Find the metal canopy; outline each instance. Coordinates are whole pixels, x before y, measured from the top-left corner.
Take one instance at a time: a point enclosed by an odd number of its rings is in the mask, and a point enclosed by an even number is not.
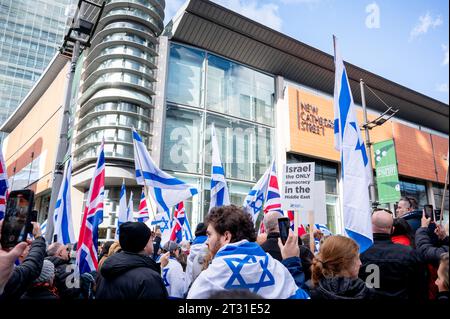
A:
[[[165,33],[172,40],[196,46],[272,74],[281,76],[290,81],[305,85],[332,95],[334,88],[334,62],[332,56],[292,38],[249,19],[207,0],[191,0],[187,5],[182,13],[167,25]],[[348,73],[355,102],[361,105],[361,96],[359,82],[360,78],[379,95],[389,106],[400,109],[396,117],[448,134],[449,130],[449,109],[448,105],[348,63],[346,63]],[[376,111],[383,112],[387,109],[373,94],[365,94],[368,107]]]

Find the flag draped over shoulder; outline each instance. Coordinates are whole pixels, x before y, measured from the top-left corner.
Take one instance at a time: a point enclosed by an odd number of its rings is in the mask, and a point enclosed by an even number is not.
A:
[[[103,140],[98,150],[98,157],[88,194],[79,236],[77,254],[77,269],[80,274],[97,270],[98,266],[97,254],[98,248],[98,227],[103,221],[104,193],[105,165],[104,144],[104,140]]]
[[[214,207],[218,207],[230,204],[229,194],[225,178],[225,174],[220,157],[219,150],[214,124],[211,127],[211,134],[212,156],[211,179],[210,205],[210,209]]]
[[[72,221],[71,202],[70,189],[72,169],[72,161],[68,160],[66,164],[62,182],[55,207],[54,216],[54,236],[55,234],[58,242],[64,244],[75,243],[76,239],[74,233],[73,225]]]
[[[133,127],[134,158],[135,162],[136,180],[139,185],[146,185],[149,189],[149,193],[155,201],[158,207],[158,212],[170,211],[170,208],[198,193],[197,189],[159,169],[151,158],[146,146],[139,135]]]
[[[301,299],[308,299],[309,297],[302,289],[298,288],[293,278],[286,267],[268,254],[256,243],[244,240],[223,246],[218,252],[206,270],[202,271],[192,285],[187,297],[189,299],[207,299],[212,293],[225,290],[242,289],[246,289],[263,297],[269,299],[286,299],[290,298]]]
[[[8,180],[5,162],[3,157],[1,145],[0,146],[0,220],[4,219],[4,215],[6,208],[6,204],[8,189]]]
[[[355,113],[355,107],[345,66],[337,44],[336,38],[334,38],[335,64],[334,112],[335,116],[334,122],[335,144],[336,149],[340,152],[341,156],[343,191],[343,204],[344,222],[346,233],[360,245],[360,252],[363,252],[373,244],[371,220],[371,213],[369,193],[369,187],[371,175],[370,167],[368,162],[369,158],[360,131]]]

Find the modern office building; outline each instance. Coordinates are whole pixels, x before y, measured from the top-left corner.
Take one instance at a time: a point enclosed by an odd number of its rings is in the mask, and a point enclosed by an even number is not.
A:
[[[0,126],[10,116],[24,98],[41,75],[61,45],[66,27],[66,20],[65,11],[71,0],[0,0]]]
[[[241,205],[248,192],[275,158],[279,173],[284,163],[312,161],[316,163],[316,180],[325,180],[328,226],[334,232],[342,233],[340,158],[333,146],[333,105],[334,71],[333,57],[209,1],[203,0],[189,0],[166,27],[161,37],[163,0],[134,0],[125,6],[122,1],[108,1],[98,32],[80,67],[81,77],[77,112],[75,117],[76,133],[73,150],[74,166],[72,198],[75,223],[81,221],[82,203],[88,188],[101,137],[106,138],[106,188],[105,217],[100,238],[111,238],[114,234],[115,214],[118,208],[119,190],[123,179],[135,196],[134,205],[137,210],[141,188],[135,183],[131,129],[133,125],[142,134],[155,161],[161,168],[198,188],[200,192],[185,203],[192,228],[203,219],[209,208],[210,167],[211,163],[210,128],[214,122],[232,203]],[[360,78],[387,104],[400,109],[395,117],[370,132],[373,143],[394,138],[402,194],[418,197],[420,204],[430,203],[440,209],[448,148],[449,106],[356,66],[346,63],[355,103],[361,105]],[[14,180],[19,162],[23,168],[31,161],[17,146],[25,142],[16,126],[29,120],[37,101],[22,102],[21,108],[1,129],[11,133],[6,148],[8,175]],[[369,119],[374,119],[385,110],[386,106],[372,94],[366,93]],[[37,194],[48,194],[49,186],[37,174]],[[33,91],[56,90],[57,85],[43,81]],[[57,75],[64,67],[55,60],[47,72]],[[31,140],[53,138],[38,133]],[[358,117],[362,124],[362,112],[359,106]]]

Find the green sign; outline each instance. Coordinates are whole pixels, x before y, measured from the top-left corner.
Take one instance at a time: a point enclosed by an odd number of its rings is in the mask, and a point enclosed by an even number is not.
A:
[[[395,203],[401,198],[398,174],[397,163],[394,142],[393,140],[388,140],[374,144],[374,151],[376,174],[376,179],[378,191],[378,199],[379,203]]]

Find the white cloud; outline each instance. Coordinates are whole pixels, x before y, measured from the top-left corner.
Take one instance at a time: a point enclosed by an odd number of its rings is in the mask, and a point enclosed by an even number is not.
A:
[[[449,84],[447,83],[441,83],[443,84],[439,84],[436,86],[436,90],[439,92],[445,93],[449,93]]]
[[[258,0],[212,0],[216,3],[240,14],[258,22],[278,31],[281,31],[282,27],[282,20],[279,15],[278,9],[279,9],[278,5],[272,3],[262,4],[258,4]]]
[[[431,16],[430,12],[427,12],[424,16],[420,16],[419,19],[419,23],[411,30],[410,35],[410,41],[419,36],[419,35],[426,34],[430,28],[435,28],[443,24],[443,19],[439,16],[438,15],[435,19]]]
[[[166,0],[165,15],[165,23],[169,22],[174,16],[176,13],[181,7],[185,1],[183,0],[168,0],[167,2]]]
[[[317,3],[321,0],[282,0],[280,1],[284,4],[304,4]]]
[[[442,62],[442,66],[448,66],[449,64],[449,46],[444,44],[443,43],[442,48],[444,52],[444,60]]]

